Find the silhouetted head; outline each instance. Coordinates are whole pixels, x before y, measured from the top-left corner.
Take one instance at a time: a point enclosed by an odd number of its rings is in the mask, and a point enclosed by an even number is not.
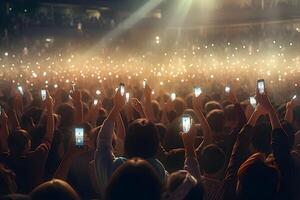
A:
[[[213,132],[222,132],[224,130],[225,122],[225,115],[223,111],[218,109],[217,109],[210,111],[207,115],[207,120]]]
[[[61,180],[55,179],[52,180],[44,183],[43,183],[35,188],[31,193],[32,200],[41,200],[39,199],[48,200],[62,199],[67,200],[79,200],[80,198],[79,196],[73,188],[66,182]]]
[[[225,154],[223,150],[216,145],[212,144],[207,146],[201,151],[200,160],[199,158],[203,170],[204,170],[205,173],[210,174],[215,174],[219,172],[224,166],[225,162]]]
[[[8,144],[9,152],[10,150],[11,155],[16,156],[21,156],[27,153],[31,148],[31,140],[30,136],[26,131],[22,129],[17,129],[19,130],[16,130],[10,134],[9,135],[7,140]]]
[[[138,119],[134,121],[129,125],[128,131],[125,137],[125,141],[124,146],[125,155],[129,158],[136,157],[144,158],[145,159],[150,158],[155,156],[159,147],[159,134],[155,124],[145,119]]]
[[[166,185],[166,191],[163,196],[162,200],[171,200],[175,198],[185,200],[203,200],[204,198],[204,189],[203,185],[199,182],[188,172],[184,170],[180,170],[171,174],[168,178]]]
[[[238,172],[238,183],[236,191],[239,200],[250,200],[254,199],[258,200],[273,199],[276,197],[279,184],[279,173],[277,169],[273,166],[269,165],[264,162],[264,158],[259,154],[253,154],[248,160],[243,163]]]
[[[118,200],[122,199],[141,200],[141,199],[146,200],[159,200],[161,195],[162,190],[162,186],[160,181],[154,169],[150,164],[145,161],[141,159],[132,159],[127,161],[119,167],[117,169],[113,174],[110,180],[106,189],[105,196],[105,200]]]

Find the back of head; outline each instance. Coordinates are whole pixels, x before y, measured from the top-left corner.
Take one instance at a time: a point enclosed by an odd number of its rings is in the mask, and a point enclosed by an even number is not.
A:
[[[174,106],[175,110],[178,115],[182,115],[186,107],[185,103],[183,99],[177,97],[174,101]]]
[[[73,125],[75,116],[74,109],[71,105],[65,103],[65,104],[60,105],[57,110],[57,114],[60,115],[61,119],[60,117],[60,126],[67,127],[69,127]]]
[[[200,163],[202,163],[201,165],[205,173],[210,174],[214,174],[220,171],[223,167],[225,163],[225,154],[223,150],[216,145],[212,144],[205,147],[202,151],[200,157]]]
[[[129,158],[136,157],[144,158],[145,159],[150,158],[155,156],[159,147],[159,134],[155,124],[145,119],[138,119],[134,121],[129,125],[128,131],[125,137],[125,141],[124,146],[125,155]]]
[[[9,135],[7,140],[10,153],[14,156],[20,156],[24,153],[25,153],[26,148],[28,151],[30,147],[29,141],[30,143],[30,135],[24,130],[20,129],[15,131],[10,134]]]
[[[151,165],[145,161],[140,159],[133,159],[129,160],[120,166],[113,174],[110,180],[106,189],[105,196],[105,200],[118,200],[122,199],[141,200],[139,199],[148,200],[159,200],[161,195],[162,187],[158,177],[156,173]]]
[[[218,109],[218,110],[222,110],[222,107],[220,103],[216,101],[210,101],[206,103],[205,106],[205,111],[207,114],[213,110]]]
[[[268,199],[272,199],[276,196],[279,183],[279,175],[278,171],[274,166],[268,165],[264,162],[264,158],[260,158],[260,154],[253,154],[248,160],[243,163],[238,172],[238,178],[237,195],[238,199],[250,199],[248,200],[254,199],[261,200]]]
[[[79,200],[80,198],[78,194],[76,192],[69,184],[64,181],[56,179],[53,179],[53,180],[46,182],[36,187],[31,193],[32,200],[41,200],[39,199],[48,200],[62,199],[67,200]]]
[[[204,198],[204,194],[205,194],[203,185],[199,182],[186,171],[185,170],[181,170],[171,174],[168,178],[166,185],[166,191],[164,195],[163,196],[163,200],[171,200],[175,198],[181,199],[184,200],[203,200]]]
[[[255,150],[259,152],[269,154],[271,151],[271,133],[272,129],[269,123],[260,123],[255,126],[253,130],[252,144]]]
[[[212,131],[216,132],[220,132],[224,130],[225,122],[225,115],[224,111],[217,109],[210,111],[207,115],[207,120],[212,130]]]
[[[151,104],[154,115],[156,118],[157,119],[159,119],[160,113],[160,107],[159,103],[155,100],[152,100]]]

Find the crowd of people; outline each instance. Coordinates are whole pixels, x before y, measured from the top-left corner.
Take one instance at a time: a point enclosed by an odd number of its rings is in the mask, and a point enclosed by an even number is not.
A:
[[[96,199],[115,200],[119,199],[168,200],[253,200],[273,200],[300,199],[300,154],[300,128],[299,57],[299,29],[295,29],[266,35],[258,41],[256,37],[245,39],[190,41],[186,44],[168,45],[163,35],[154,37],[146,45],[147,49],[139,47],[140,51],[120,46],[108,49],[104,48],[99,51],[92,43],[84,44],[68,43],[61,47],[53,41],[25,43],[19,48],[1,49],[0,66],[0,199]],[[264,88],[258,85],[257,79],[264,79]]]

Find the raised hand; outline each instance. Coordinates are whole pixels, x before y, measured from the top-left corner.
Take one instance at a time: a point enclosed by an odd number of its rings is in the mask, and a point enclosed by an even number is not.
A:
[[[146,101],[149,100],[151,101],[152,89],[147,83],[144,90],[145,101],[146,99]]]
[[[235,89],[233,88],[231,88],[227,96],[227,98],[230,103],[234,104],[238,103],[238,98],[237,100]]]
[[[273,107],[268,97],[268,96],[266,89],[264,94],[260,94],[259,92],[256,92],[256,99],[259,105],[260,104],[267,112],[271,112],[273,109]]]
[[[183,141],[186,154],[187,157],[194,157],[196,156],[195,151],[194,145],[195,143],[197,133],[197,129],[194,124],[192,126],[189,132],[187,133],[180,132],[181,137]]]
[[[136,98],[132,98],[131,100],[131,104],[134,109],[141,115],[143,115],[144,111],[144,110],[140,101]]]
[[[121,95],[120,91],[118,90],[114,97],[114,110],[118,112],[120,112],[123,108],[125,105],[125,97]]]

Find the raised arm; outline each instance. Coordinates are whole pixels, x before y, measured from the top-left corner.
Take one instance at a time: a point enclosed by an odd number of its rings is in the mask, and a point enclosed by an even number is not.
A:
[[[54,124],[53,107],[53,101],[52,97],[48,93],[46,101],[47,116],[47,120],[46,135],[44,136],[44,140],[45,139],[51,144],[53,138],[54,128]]]
[[[289,123],[292,124],[293,122],[293,111],[296,103],[296,99],[292,99],[291,101],[287,102],[286,107],[286,111],[284,119]]]
[[[246,159],[247,157],[247,151],[248,151],[253,133],[252,131],[254,126],[255,126],[258,118],[266,112],[262,106],[258,105],[248,121],[248,122],[242,129],[238,135],[230,158],[229,164],[227,168],[225,177],[224,182],[224,199],[234,199],[235,197],[235,192],[237,180],[237,173],[239,168]]]
[[[121,115],[122,114],[119,114],[116,120],[116,128],[115,132],[117,137],[116,146],[116,151],[118,154],[119,155],[123,155],[124,151],[124,143],[126,132],[123,121]]]
[[[204,138],[202,143],[198,146],[196,151],[199,152],[206,146],[212,143],[213,141],[213,137],[211,128],[208,123],[205,116],[204,115],[202,111],[202,99],[201,101],[202,96],[200,95],[201,96],[197,97],[194,96],[192,101],[193,107],[195,111],[200,122],[201,126],[203,130],[203,132]]]
[[[156,120],[152,107],[152,90],[148,84],[146,84],[144,92],[145,101],[144,103],[145,111],[147,118],[151,121],[156,122],[157,118]]]
[[[132,98],[131,100],[131,104],[134,109],[138,112],[141,118],[145,118],[149,119],[145,112],[143,107],[139,100],[135,98]]]
[[[56,170],[53,176],[53,178],[57,179],[66,180],[67,177],[70,169],[72,165],[74,158],[78,155],[87,151],[87,148],[77,148],[75,145],[75,140],[73,136],[72,139],[70,141],[69,148],[65,155],[64,156],[59,166]]]
[[[292,199],[292,195],[294,194],[295,185],[293,185],[296,175],[296,171],[290,151],[290,145],[289,138],[281,126],[281,124],[276,112],[273,106],[272,106],[266,93],[262,95],[258,94],[258,100],[264,107],[268,112],[272,127],[272,144],[273,154],[276,162],[280,171],[281,179],[282,179],[281,186],[282,191],[287,199]]]
[[[2,108],[1,113],[1,128],[0,132],[1,152],[7,152],[8,150],[7,140],[9,133],[8,122],[8,118],[4,110]]]
[[[119,116],[120,112],[123,108],[125,104],[125,100],[123,96],[122,97],[119,90],[115,95],[114,100],[114,105],[106,120],[104,122],[100,131],[98,135],[97,141],[97,145],[95,155],[95,163],[97,179],[99,183],[103,184],[103,187],[108,181],[108,179],[112,173],[112,165],[116,156],[113,153],[113,149],[112,145],[113,135],[114,126],[118,116]]]
[[[184,144],[185,152],[185,163],[184,168],[199,181],[201,181],[201,174],[198,161],[197,159],[196,152],[194,147],[196,135],[197,130],[194,125],[193,125],[188,133],[185,133],[181,132],[180,134],[182,138]]]

